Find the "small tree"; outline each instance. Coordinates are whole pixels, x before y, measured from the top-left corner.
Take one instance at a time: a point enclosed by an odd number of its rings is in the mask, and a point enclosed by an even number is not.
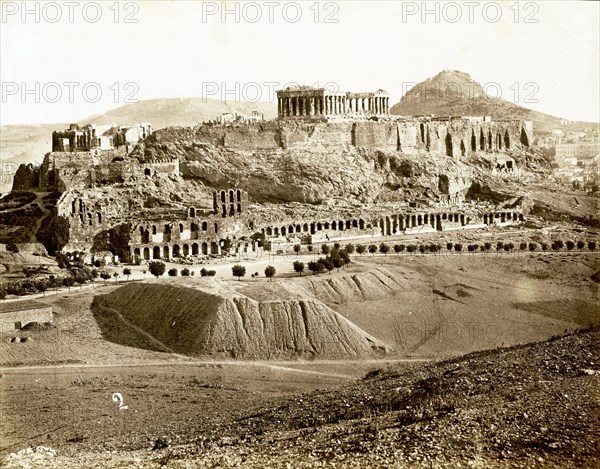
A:
[[[176,268],[172,268],[168,270],[168,275],[172,277],[176,277],[178,274],[178,270]]]
[[[364,245],[360,244],[356,246],[356,251],[359,255],[363,256],[361,255],[366,252],[366,247]]]
[[[549,247],[547,243],[543,242],[540,245],[542,251],[546,252],[547,251]]]
[[[200,271],[201,276],[204,277],[208,275],[208,273],[207,269],[203,267]]]
[[[419,251],[422,255],[424,255],[427,249],[427,248],[424,244],[420,244],[418,247]]]
[[[123,271],[123,276],[124,274],[127,278],[127,281],[129,281],[129,278],[131,274],[131,269],[129,268],[124,268]]]
[[[246,267],[243,266],[238,264],[239,265],[234,265],[232,268],[232,275],[238,277],[238,281],[242,279],[240,278],[246,275]]]
[[[525,242],[521,242],[519,245],[520,252],[521,251],[526,251],[528,247],[528,244]]]
[[[555,240],[552,244],[551,246],[552,250],[557,251],[558,251],[564,248],[564,244],[562,240]]]
[[[103,280],[104,281],[104,285],[106,285],[106,280],[110,279],[111,275],[107,272],[106,271],[102,271],[100,274],[100,276]]]
[[[435,244],[433,243],[429,245],[429,251],[435,255],[437,255],[438,250],[438,246]]]
[[[208,276],[212,277],[216,276],[216,271],[214,270],[208,270],[207,273]]]
[[[587,243],[588,249],[592,252],[594,252],[597,247],[597,245],[595,241],[590,241]]]
[[[149,268],[150,273],[156,277],[157,278],[165,273],[166,267],[166,265],[161,261],[150,261],[148,266]]]
[[[313,271],[313,275],[320,273],[322,271],[322,267],[320,263],[317,261],[311,261],[309,262],[308,263],[308,268],[312,273]]]
[[[301,276],[303,271],[304,271],[305,266],[303,262],[299,261],[294,261],[293,264],[294,271],[300,275]]]
[[[584,249],[585,245],[584,241],[580,240],[578,241],[577,242],[577,248],[580,252]]]
[[[566,246],[568,251],[574,250],[575,244],[572,240],[568,240],[567,242],[566,240]]]
[[[454,246],[454,250],[460,254],[462,251],[463,246],[462,245],[461,243],[456,243]]]
[[[453,249],[453,243],[451,242],[447,242],[446,246],[446,250],[451,252]]]
[[[348,243],[345,247],[345,252],[348,254],[352,254],[355,252],[355,248],[354,244],[350,243]]]
[[[115,283],[119,283],[118,282],[119,273],[118,272],[114,272],[113,275],[113,276],[115,279]]]
[[[341,256],[339,255],[335,256],[331,256],[330,260],[333,265],[338,271],[339,273],[339,268],[344,266],[346,264],[345,263]]]
[[[323,244],[322,246],[321,244],[321,252],[325,255],[329,254],[330,252],[330,248],[327,244]]]
[[[266,267],[264,272],[266,277],[271,281],[274,276],[275,276],[276,272],[276,270],[274,266],[270,265]]]
[[[407,252],[412,255],[417,249],[418,248],[414,245],[408,245],[406,248]]]
[[[301,245],[299,244],[295,244],[297,245],[294,245],[293,249],[295,253],[299,254],[301,251]]]
[[[485,251],[485,252],[489,252],[491,250],[492,246],[493,245],[489,242],[485,242],[483,246]]]
[[[390,246],[387,244],[383,242],[382,242],[379,247],[379,252],[383,253],[386,257],[387,255],[387,254],[390,250]]]
[[[469,253],[471,253],[473,255],[476,250],[478,249],[478,245],[476,244],[469,244],[467,247]]]
[[[312,244],[310,244],[307,246],[307,250],[309,253],[313,252],[314,248]]]
[[[190,276],[190,270],[187,268],[183,268],[181,271],[181,276]]]
[[[503,250],[504,248],[504,243],[502,241],[498,241],[496,245],[496,251],[497,253]]]
[[[528,248],[530,252],[534,252],[536,251],[538,246],[537,243],[533,242],[531,242],[528,244]]]
[[[370,254],[371,253],[374,257],[374,255],[378,250],[378,246],[373,244],[374,245],[370,245],[368,249]]]
[[[395,244],[394,246],[394,250],[398,255],[404,251],[405,249],[405,245],[403,244]]]
[[[319,262],[322,264],[323,268],[329,271],[330,274],[335,267],[335,266],[331,257],[327,257],[323,259],[319,259],[318,263]]]

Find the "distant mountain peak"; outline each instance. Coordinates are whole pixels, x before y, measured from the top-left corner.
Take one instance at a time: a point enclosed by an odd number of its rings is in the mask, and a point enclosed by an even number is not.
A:
[[[408,90],[398,103],[391,107],[390,112],[395,115],[416,116],[434,115],[439,116],[490,116],[496,120],[516,119],[533,121],[535,130],[544,132],[559,123],[559,118],[528,109],[511,102],[491,96],[487,96],[482,86],[467,73],[462,71],[445,69]]]

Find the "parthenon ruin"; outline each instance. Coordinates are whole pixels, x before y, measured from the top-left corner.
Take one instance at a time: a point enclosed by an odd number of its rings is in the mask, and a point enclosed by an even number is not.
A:
[[[277,92],[278,100],[278,118],[295,117],[312,117],[333,116],[354,115],[385,116],[389,115],[389,96],[385,91],[381,90],[374,92],[355,93],[349,92],[334,92],[321,88],[303,87],[290,87]]]

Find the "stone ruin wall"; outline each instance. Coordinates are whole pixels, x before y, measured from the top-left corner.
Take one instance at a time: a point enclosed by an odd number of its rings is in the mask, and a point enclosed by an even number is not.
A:
[[[186,137],[237,150],[246,151],[311,148],[332,150],[347,149],[354,147],[376,150],[399,151],[408,154],[421,150],[457,158],[475,151],[504,151],[520,145],[528,146],[533,138],[531,122],[525,121],[487,121],[464,118],[436,119],[424,118],[406,119],[367,120],[362,121],[350,120],[334,122],[317,122],[299,119],[256,124],[241,124],[233,126],[200,126]],[[161,139],[159,130],[157,141]]]

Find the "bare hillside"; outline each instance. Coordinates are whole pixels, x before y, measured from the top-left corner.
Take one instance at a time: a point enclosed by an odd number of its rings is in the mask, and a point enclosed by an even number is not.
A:
[[[92,308],[97,308],[97,315],[113,314],[116,320],[121,320],[153,338],[157,342],[158,350],[165,349],[178,353],[194,356],[209,355],[248,359],[264,359],[282,357],[316,357],[327,358],[362,357],[385,352],[386,346],[319,301],[309,297],[283,300],[259,301],[235,293],[215,294],[207,292],[188,282],[185,287],[151,283],[129,285],[116,290],[110,294],[96,297]]]

